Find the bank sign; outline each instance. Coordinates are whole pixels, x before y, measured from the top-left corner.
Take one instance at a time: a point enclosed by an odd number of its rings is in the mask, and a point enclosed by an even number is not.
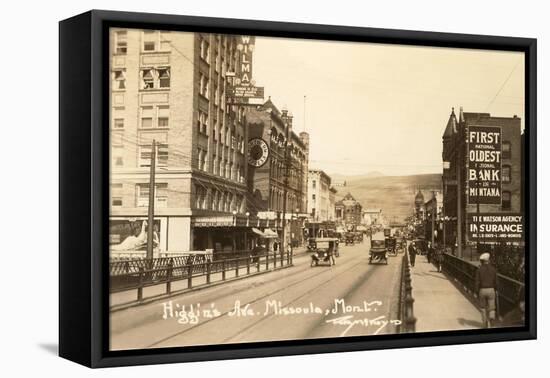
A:
[[[467,143],[468,149],[467,164],[468,204],[501,204],[501,127],[479,126],[469,126],[467,133]]]
[[[470,241],[491,242],[515,242],[523,240],[524,234],[524,228],[523,215],[516,213],[481,213],[479,214],[468,214],[468,237]]]

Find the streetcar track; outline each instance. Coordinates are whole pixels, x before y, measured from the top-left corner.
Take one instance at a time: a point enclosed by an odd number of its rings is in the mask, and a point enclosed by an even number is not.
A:
[[[300,300],[312,293],[318,290],[320,286],[323,286],[329,283],[333,280],[342,275],[349,272],[351,270],[362,266],[358,264],[353,266],[323,282],[314,288],[309,290],[285,304],[281,307],[287,307]],[[238,333],[223,340],[222,343],[226,343],[230,340],[235,338],[258,325],[276,316],[275,314],[270,314],[269,316],[263,317],[238,332]],[[370,269],[360,276],[362,280],[367,279],[374,273],[374,269]]]
[[[216,320],[226,316],[234,309],[230,308],[232,309],[225,311],[218,316],[207,320],[178,332],[165,337],[161,339],[156,341],[145,348],[152,348],[157,345],[196,329]],[[330,272],[330,270],[324,270],[320,272],[310,275],[302,279],[293,282],[285,286],[260,297],[253,299],[255,300],[246,303],[252,304],[262,300],[270,296],[302,283],[306,281],[319,276],[325,273]],[[340,266],[346,266],[356,261],[356,259],[353,259]],[[358,265],[354,265],[345,271],[346,272],[357,266]],[[304,269],[299,272],[307,270],[308,269]],[[223,295],[224,297],[228,295]]]
[[[371,264],[372,269],[367,272],[361,276],[361,279],[356,281],[342,299],[346,302],[350,298],[354,296],[362,286],[366,284],[366,282],[380,269],[374,269],[378,267]],[[306,334],[303,338],[312,338],[315,336],[310,336],[312,332],[316,329],[322,324],[324,324],[322,319],[320,321],[311,326]],[[388,306],[388,313],[391,314],[391,302]],[[396,269],[398,268],[393,268]]]

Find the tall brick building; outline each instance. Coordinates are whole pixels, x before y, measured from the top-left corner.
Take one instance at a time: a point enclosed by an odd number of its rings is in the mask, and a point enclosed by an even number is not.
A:
[[[512,215],[522,212],[522,154],[521,119],[517,117],[495,117],[487,113],[473,113],[460,111],[458,118],[453,108],[443,135],[443,149],[442,156],[444,164],[443,176],[443,217],[445,217],[445,243],[456,248],[461,246],[463,256],[472,248],[476,248],[476,242],[467,231],[471,229],[474,214]],[[478,169],[472,160],[479,156],[484,157],[488,163],[480,164]],[[473,137],[472,130],[478,130],[485,140],[479,141]],[[487,145],[486,150],[475,150],[478,143]],[[492,133],[496,134],[494,138],[490,137]]]
[[[258,159],[249,166],[247,179],[248,189],[251,196],[251,211],[260,214],[261,218],[267,217],[275,221],[273,225],[281,235],[282,227],[282,215],[285,211],[287,221],[291,221],[290,227],[292,231],[288,232],[286,236],[295,237],[294,244],[300,244],[301,230],[297,217],[306,212],[307,200],[307,188],[309,135],[303,131],[299,136],[293,131],[293,116],[285,109],[279,110],[272,100],[268,99],[264,104],[248,111],[247,118],[249,133],[249,143],[253,141],[264,146],[264,157],[260,151]],[[254,160],[254,152],[250,156]],[[286,192],[286,202],[284,197]]]
[[[228,85],[228,72],[238,72],[241,59],[237,48],[239,36],[129,29],[110,29],[111,59],[111,211],[111,249],[122,250],[131,247],[132,236],[139,239],[147,213],[149,190],[149,177],[152,141],[156,140],[155,245],[157,251],[185,251],[212,248],[216,250],[244,247],[242,239],[246,223],[246,183],[247,167],[245,155],[248,139],[244,107],[230,105],[227,101]]]

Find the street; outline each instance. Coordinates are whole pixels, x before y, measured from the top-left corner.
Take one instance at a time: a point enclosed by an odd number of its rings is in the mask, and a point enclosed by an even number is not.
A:
[[[151,348],[298,339],[303,339],[396,333],[399,293],[401,255],[390,257],[388,265],[368,265],[368,251],[371,241],[366,238],[364,242],[350,246],[340,245],[340,257],[336,258],[336,266],[310,267],[310,253],[294,257],[294,266],[273,272],[245,278],[220,285],[178,295],[160,302],[143,305],[111,313],[111,350]]]

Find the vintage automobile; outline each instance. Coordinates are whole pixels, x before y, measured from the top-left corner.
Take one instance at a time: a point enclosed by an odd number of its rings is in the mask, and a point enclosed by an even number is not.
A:
[[[322,265],[329,265],[327,266],[335,265],[335,261],[334,257],[339,257],[339,247],[338,249],[339,240],[336,238],[314,238],[315,247],[314,252],[311,256],[311,267]]]
[[[348,245],[354,245],[355,243],[355,236],[353,232],[347,232],[344,238],[346,247]]]
[[[421,255],[426,255],[427,253],[427,241],[424,239],[426,238],[417,238],[413,240],[417,248],[418,254]]]
[[[385,238],[383,234],[377,233],[371,237],[371,243],[369,253],[369,264],[375,263],[383,263],[388,264],[387,252]]]
[[[394,237],[390,237],[392,236],[388,237],[385,237],[385,243],[386,249],[389,255],[392,256],[396,256],[397,254],[397,239]]]

